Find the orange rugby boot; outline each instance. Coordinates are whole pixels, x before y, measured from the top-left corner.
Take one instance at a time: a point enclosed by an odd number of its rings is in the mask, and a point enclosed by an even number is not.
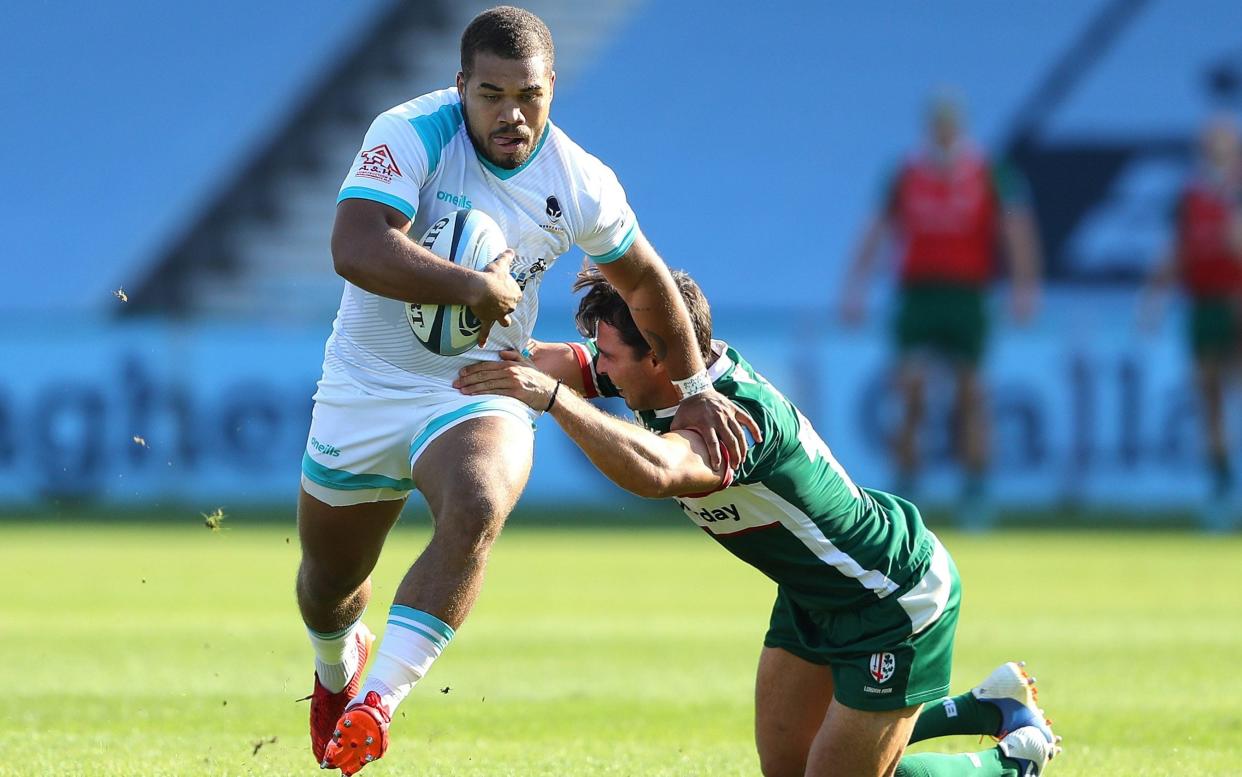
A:
[[[317,672],[314,679],[314,688],[310,703],[310,730],[312,749],[316,762],[322,763],[326,747],[331,740],[336,724],[349,702],[358,692],[361,686],[361,681],[370,651],[376,638],[366,625],[360,623],[355,635],[357,643],[358,661],[356,670],[340,692],[332,693],[321,684]]]
[[[350,705],[337,723],[325,752],[321,767],[327,769],[339,769],[347,777],[356,773],[369,763],[382,757],[388,747],[388,731],[391,715],[384,706],[378,693],[370,690],[362,702]]]

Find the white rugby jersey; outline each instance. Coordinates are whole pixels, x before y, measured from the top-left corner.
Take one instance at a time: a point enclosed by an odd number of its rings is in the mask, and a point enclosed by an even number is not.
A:
[[[511,270],[524,293],[508,327],[493,326],[486,346],[455,357],[431,353],[415,337],[406,316],[406,302],[378,296],[346,282],[339,311],[325,350],[325,367],[342,367],[350,376],[376,389],[401,389],[412,384],[426,385],[425,379],[451,381],[463,366],[480,359],[498,359],[499,350],[523,348],[531,336],[538,310],[538,291],[544,272],[575,244],[599,264],[617,260],[630,248],[637,232],[636,221],[614,172],[586,152],[549,121],[530,158],[516,169],[501,169],[477,154],[464,125],[462,104],[456,89],[442,89],[422,96],[380,114],[372,124],[336,200],[359,198],[382,202],[413,218],[409,237],[417,241],[433,222],[459,208],[478,208],[496,220],[516,257]]]

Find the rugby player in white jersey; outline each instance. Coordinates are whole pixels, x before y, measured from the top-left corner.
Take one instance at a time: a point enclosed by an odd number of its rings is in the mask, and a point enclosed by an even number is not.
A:
[[[765,432],[740,459],[730,459],[723,474],[710,465],[707,446],[697,432],[670,428],[677,395],[662,359],[649,348],[617,289],[596,271],[586,271],[575,287],[587,290],[576,315],[581,332],[594,338],[586,344],[532,343],[530,362],[515,351],[505,352],[502,361],[465,366],[456,383],[466,395],[497,394],[517,398],[535,410],[548,412],[601,472],[623,488],[645,497],[670,498],[720,546],[777,582],[777,594],[760,659],[756,687],[756,740],[762,772],[769,777],[1026,777],[1039,774],[1059,747],[1035,699],[1034,682],[1017,663],[1005,663],[973,690],[947,696],[961,585],[947,550],[924,525],[916,506],[901,498],[855,485],[804,416],[735,350],[712,338],[710,309],[698,286],[682,272],[674,275],[695,327],[696,339],[717,390],[751,415]],[[907,743],[952,734],[986,734],[999,738],[998,746],[976,753],[903,755]],[[631,424],[594,408],[578,394],[622,396],[641,424]]]
[[[524,487],[532,462],[533,412],[512,397],[465,397],[450,385],[459,368],[527,342],[534,323],[542,274],[560,255],[580,246],[624,294],[636,321],[681,388],[678,426],[692,428],[736,457],[744,448],[743,426],[754,422],[711,388],[684,304],[666,267],[643,236],[615,175],[547,120],[555,82],[552,39],[541,19],[521,9],[500,6],[478,15],[463,33],[457,86],[418,97],[376,117],[341,188],[332,238],[334,267],[347,282],[324,358],[303,465],[298,513],[302,558],[297,580],[298,603],[317,658],[310,714],[313,753],[322,765],[351,775],[386,751],[388,721],[398,705],[427,671],[468,615],[478,594],[491,545]],[[364,684],[361,678],[374,638],[360,619],[370,597],[370,572],[410,490],[419,489],[433,512],[434,536],[397,588],[383,641]],[[461,207],[481,209],[498,223],[509,247],[480,273],[440,259],[416,242],[430,224]],[[481,346],[457,357],[433,354],[416,340],[406,316],[407,303],[467,304],[482,322]]]

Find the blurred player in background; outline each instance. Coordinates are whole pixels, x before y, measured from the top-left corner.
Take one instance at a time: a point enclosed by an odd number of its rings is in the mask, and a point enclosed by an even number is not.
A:
[[[685,273],[674,273],[695,327],[696,339],[717,389],[758,422],[764,435],[722,473],[709,465],[706,443],[697,433],[670,428],[677,395],[663,362],[647,345],[620,294],[597,270],[582,273],[575,288],[585,291],[576,320],[588,343],[533,343],[530,362],[509,351],[504,360],[466,366],[456,384],[468,395],[492,393],[516,398],[534,410],[546,410],[598,469],[618,485],[640,496],[672,499],[691,520],[728,551],[778,584],[756,679],[755,741],[766,777],[1014,777],[1039,774],[1057,750],[1056,739],[1035,702],[1033,682],[1017,664],[1005,663],[971,692],[948,697],[952,653],[961,593],[957,571],[945,547],[924,525],[917,507],[902,498],[856,486],[802,413],[728,344],[712,339],[711,309],[698,286]],[[963,755],[923,754],[902,758],[907,743],[950,734],[992,735],[1002,739],[996,748]],[[622,396],[642,426],[603,413],[579,395]]]
[[[490,549],[526,483],[533,457],[533,413],[511,397],[465,397],[450,385],[461,366],[527,343],[535,322],[541,276],[557,257],[579,245],[622,292],[645,337],[666,362],[680,392],[677,425],[697,429],[711,444],[716,463],[745,449],[742,425],[754,423],[714,390],[695,342],[689,316],[667,268],[643,235],[615,174],[548,121],[555,80],[552,37],[541,19],[524,10],[500,6],[478,15],[463,32],[457,86],[415,98],[376,117],[340,190],[332,239],[333,266],[347,282],[325,355],[303,464],[298,516],[302,555],[297,581],[298,603],[316,655],[310,722],[313,753],[322,765],[351,775],[386,752],[391,715],[451,641],[478,597]],[[364,683],[361,679],[374,638],[361,620],[371,592],[370,573],[409,493],[416,487],[427,500],[435,524],[431,540],[397,588],[382,644]],[[480,272],[442,260],[417,241],[434,222],[461,207],[478,208],[497,221],[510,247]],[[419,345],[406,318],[407,303],[464,304],[482,321],[480,346],[460,356],[438,356]]]
[[[925,390],[931,362],[938,361],[951,368],[955,377],[954,444],[965,470],[961,519],[968,525],[982,525],[991,519],[984,501],[989,429],[980,365],[988,338],[987,289],[994,276],[998,247],[1008,259],[1012,284],[1012,314],[1021,323],[1033,316],[1039,293],[1040,254],[1027,185],[1015,170],[990,162],[976,145],[964,135],[962,108],[953,96],[944,92],[931,101],[927,115],[928,142],[903,163],[888,185],[883,206],[866,229],[842,288],[841,313],[847,323],[859,323],[865,316],[866,282],[887,240],[895,242],[899,256],[900,291],[894,325],[903,413],[895,443],[897,488],[904,493],[915,492],[920,466],[918,431],[924,419]]]
[[[1224,413],[1226,383],[1230,372],[1237,368],[1242,342],[1242,142],[1236,122],[1229,116],[1219,116],[1210,121],[1201,135],[1199,162],[1178,199],[1174,217],[1174,238],[1167,259],[1158,265],[1147,288],[1144,307],[1146,323],[1153,326],[1164,290],[1179,280],[1190,300],[1188,325],[1189,343],[1194,359],[1207,443],[1207,458],[1213,496],[1203,517],[1209,528],[1224,529],[1232,522],[1227,501],[1234,487]]]

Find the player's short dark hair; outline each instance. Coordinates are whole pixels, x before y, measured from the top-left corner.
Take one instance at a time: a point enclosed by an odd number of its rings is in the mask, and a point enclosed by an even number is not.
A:
[[[617,289],[607,281],[596,267],[591,266],[580,271],[573,285],[574,292],[587,290],[579,304],[576,320],[579,331],[585,336],[594,338],[598,324],[602,321],[618,330],[622,342],[632,348],[637,356],[642,357],[652,350],[634,321],[628,305]],[[709,303],[697,284],[685,271],[673,270],[672,276],[689,313],[696,341],[705,363],[710,363],[712,354],[712,321]]]
[[[542,55],[550,71],[554,63],[554,47],[550,31],[540,18],[527,10],[510,6],[498,6],[478,14],[468,25],[462,35],[460,51],[462,72],[468,78],[472,71],[476,54],[480,52],[489,52],[505,59],[525,59]]]

